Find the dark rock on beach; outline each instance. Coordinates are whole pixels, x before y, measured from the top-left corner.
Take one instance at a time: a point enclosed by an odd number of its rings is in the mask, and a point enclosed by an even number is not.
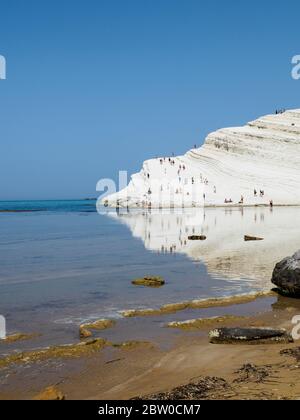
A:
[[[291,342],[293,341],[289,334],[283,329],[261,328],[252,327],[246,328],[224,328],[226,327],[212,330],[209,333],[209,338],[210,342],[215,344],[238,343],[253,343],[257,344],[261,343],[278,342]]]
[[[285,258],[281,261],[277,263],[274,269],[271,282],[276,285],[280,290],[287,294],[291,296],[300,296],[300,249],[293,256]]]

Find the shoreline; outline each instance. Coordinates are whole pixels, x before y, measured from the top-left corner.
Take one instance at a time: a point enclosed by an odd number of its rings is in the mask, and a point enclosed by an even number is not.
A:
[[[135,206],[124,207],[120,206],[119,207],[111,206],[101,206],[102,210],[100,209],[101,213],[104,209],[107,210],[116,211],[125,210],[129,212],[132,210],[148,211],[155,210],[163,211],[168,210],[183,210],[212,209],[229,209],[236,208],[240,209],[249,208],[269,208],[296,207],[300,207],[300,203],[298,204],[274,204],[271,206],[268,204],[248,204],[230,203],[226,204],[222,203],[223,204],[206,204],[199,206],[185,206],[187,207],[179,206],[150,206],[152,207],[144,206],[145,207]],[[41,209],[0,209],[0,214],[19,213],[34,213],[45,212],[49,211],[46,207]],[[95,208],[96,212],[100,210],[96,202]],[[81,200],[84,201],[94,201],[92,200]]]
[[[168,314],[172,314],[189,309],[205,309],[214,307],[219,308],[226,306],[230,306],[252,302],[258,299],[263,298],[276,296],[275,292],[271,290],[270,291],[266,290],[267,291],[263,291],[234,295],[212,298],[198,299],[187,301],[163,304],[160,308],[131,309],[124,311],[120,311],[121,315],[126,318],[149,316],[161,315]]]

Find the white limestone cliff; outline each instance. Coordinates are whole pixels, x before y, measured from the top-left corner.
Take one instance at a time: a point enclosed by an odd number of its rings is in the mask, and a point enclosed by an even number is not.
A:
[[[150,207],[154,208],[185,207],[209,205],[224,205],[225,200],[232,200],[232,204],[238,204],[243,196],[243,205],[269,204],[271,199],[275,205],[300,205],[300,109],[283,112],[279,114],[267,115],[240,127],[222,129],[208,135],[202,147],[188,151],[185,155],[176,157],[151,159],[144,162],[142,169],[139,173],[132,175],[129,185],[118,193],[105,197],[102,203],[108,206],[131,207]],[[260,197],[260,190],[264,191],[264,196]],[[256,188],[258,196],[253,196]]]

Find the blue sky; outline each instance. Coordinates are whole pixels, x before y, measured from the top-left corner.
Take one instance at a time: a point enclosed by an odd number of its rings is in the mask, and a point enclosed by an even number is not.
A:
[[[0,80],[0,199],[78,198],[97,195],[95,185],[100,178],[116,178],[119,170],[138,171],[143,160],[157,155],[182,154],[194,144],[202,144],[207,133],[224,126],[238,125],[280,107],[300,108],[300,82],[291,78],[291,57],[300,52],[299,18],[300,6],[298,1],[252,1],[148,0],[30,1],[2,0],[0,12],[0,54],[5,56],[7,61],[7,80]]]

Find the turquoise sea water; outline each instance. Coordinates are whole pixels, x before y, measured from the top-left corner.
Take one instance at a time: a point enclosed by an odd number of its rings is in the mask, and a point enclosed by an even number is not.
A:
[[[281,219],[279,208],[273,211],[248,209],[245,213],[214,210],[192,214],[158,214],[145,212],[97,214],[94,200],[63,201],[42,201],[0,202],[0,313],[6,317],[8,333],[18,332],[42,332],[45,343],[71,342],[78,337],[78,325],[84,321],[105,317],[121,319],[120,311],[125,309],[157,307],[167,303],[249,292],[262,289],[265,285],[261,273],[268,268],[265,259],[260,266],[259,258],[270,248],[271,263],[279,257],[273,248],[274,240],[260,244],[245,244],[234,237],[239,225],[243,233],[262,232],[263,227],[273,232]],[[146,275],[161,275],[166,281],[166,285],[158,290],[132,286],[131,280]],[[191,243],[186,240],[187,236],[194,233],[205,233],[208,238],[206,242]],[[294,220],[298,213],[290,216],[283,214],[284,220]],[[16,210],[19,212],[1,212],[1,210]],[[291,249],[298,245],[292,242]],[[251,253],[250,264],[247,253]],[[23,212],[19,210],[36,210]],[[292,227],[295,231],[295,221]]]
[[[0,201],[0,211],[11,211],[9,210],[18,211],[22,211],[26,210],[46,212],[77,212],[84,211],[82,212],[90,211],[95,212],[96,210],[95,206],[96,200],[90,199],[85,200],[52,200],[14,201]]]

